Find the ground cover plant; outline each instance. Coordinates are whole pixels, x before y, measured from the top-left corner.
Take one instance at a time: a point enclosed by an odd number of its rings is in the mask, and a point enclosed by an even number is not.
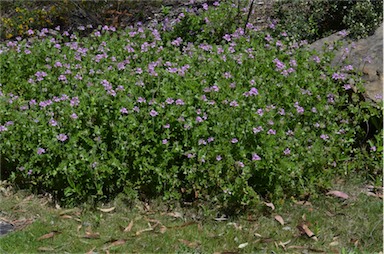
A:
[[[271,22],[269,30],[262,31],[252,24],[226,27],[226,34],[222,29],[226,11],[232,5],[231,1],[206,5],[200,10],[187,10],[179,15],[174,24],[163,23],[151,28],[138,25],[119,32],[111,26],[79,27],[79,31],[94,29],[89,37],[82,38],[75,33],[54,29],[30,30],[31,37],[1,44],[1,75],[0,120],[2,175],[21,187],[52,194],[64,204],[73,205],[86,201],[109,200],[122,191],[132,199],[139,198],[145,199],[160,196],[166,200],[209,200],[232,212],[260,202],[260,198],[273,201],[292,196],[315,195],[330,186],[330,181],[337,175],[350,173],[357,168],[363,169],[364,174],[381,185],[382,144],[380,127],[372,129],[374,121],[381,123],[382,113],[379,107],[360,100],[359,96],[363,91],[362,81],[351,73],[353,67],[346,65],[338,71],[327,66],[332,57],[332,49],[322,56],[305,49],[306,41],[294,42],[286,31],[271,37],[276,21]],[[193,32],[200,31],[197,42],[192,43],[178,34],[185,34],[185,25]],[[350,78],[354,79],[357,92],[353,91]]]

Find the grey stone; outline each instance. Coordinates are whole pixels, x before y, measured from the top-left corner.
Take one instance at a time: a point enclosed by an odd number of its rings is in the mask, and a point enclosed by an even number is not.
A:
[[[377,28],[374,34],[366,38],[355,41],[349,41],[338,33],[333,34],[330,36],[319,40],[309,45],[309,49],[313,49],[322,54],[327,47],[334,45],[338,42],[341,42],[342,46],[335,53],[335,57],[331,63],[334,67],[343,65],[344,64],[343,60],[347,60],[354,68],[357,73],[361,73],[364,84],[366,90],[364,95],[366,99],[371,100],[378,103],[378,102],[382,101],[383,95],[383,23],[381,26]],[[348,51],[345,50],[347,47]]]
[[[0,236],[2,236],[12,231],[13,231],[14,227],[13,225],[3,221],[0,221]]]

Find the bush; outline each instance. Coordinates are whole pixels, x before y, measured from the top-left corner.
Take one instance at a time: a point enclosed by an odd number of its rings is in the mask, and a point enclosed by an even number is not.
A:
[[[279,20],[276,31],[284,30],[299,40],[306,39],[311,42],[329,35],[337,31],[344,30],[349,30],[349,34],[351,38],[358,38],[365,37],[373,33],[376,28],[380,25],[383,19],[383,0],[375,0],[355,1],[351,0],[343,1],[333,1],[331,0],[321,1],[297,0],[295,1],[280,1],[274,5],[274,18]]]
[[[369,146],[364,155],[357,144],[367,132],[359,124],[374,117],[382,117],[382,111],[368,104],[363,104],[356,99],[342,73],[328,67],[332,52],[326,53],[321,59],[297,44],[292,43],[284,33],[273,38],[270,31],[262,32],[248,24],[248,35],[241,27],[223,37],[220,44],[186,43],[179,39],[166,41],[174,31],[160,33],[157,29],[133,28],[118,32],[112,27],[104,26],[92,32],[90,37],[81,38],[76,34],[53,30],[41,30],[38,37],[1,44],[1,69],[8,74],[1,76],[0,109],[0,153],[9,173],[9,179],[20,186],[50,192],[67,204],[76,204],[90,199],[95,201],[109,199],[121,192],[134,196],[161,196],[165,199],[206,199],[228,207],[256,204],[260,197],[274,199],[316,191],[326,188],[335,174],[345,173],[364,162],[353,160],[359,156],[375,158],[366,162],[374,169],[380,159]],[[378,140],[371,139],[371,146],[379,147]],[[225,12],[218,7],[216,11],[224,17]]]

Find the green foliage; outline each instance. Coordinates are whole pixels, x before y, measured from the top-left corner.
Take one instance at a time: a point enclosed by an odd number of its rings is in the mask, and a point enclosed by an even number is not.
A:
[[[202,8],[198,9],[194,8],[188,10],[187,12],[183,13],[181,17],[185,15],[174,27],[168,27],[170,31],[164,39],[165,40],[173,40],[177,38],[181,38],[187,42],[201,43],[204,42],[211,44],[212,43],[220,43],[223,39],[224,34],[232,34],[242,21],[245,22],[244,13],[240,11],[240,1],[236,4],[229,0],[221,2],[219,7],[206,9]]]
[[[334,1],[330,0],[322,1],[297,0],[293,1],[280,1],[274,5],[274,17],[279,20],[276,31],[284,30],[299,39],[306,39],[311,42],[329,35],[334,32],[345,29],[349,31],[350,37],[355,38],[365,37],[371,34],[379,26],[383,19],[383,0],[372,0],[356,1],[351,0],[343,1]]]
[[[89,200],[106,200],[123,191],[133,198],[139,195],[146,197],[161,196],[165,199],[194,200],[198,198],[220,203],[229,209],[255,204],[261,196],[270,200],[315,192],[328,186],[333,176],[340,173],[348,173],[363,162],[368,163],[374,173],[381,160],[374,151],[358,152],[358,142],[368,133],[359,125],[374,118],[382,118],[382,110],[354,99],[357,94],[348,94],[343,80],[335,78],[339,73],[329,67],[332,51],[313,61],[315,52],[309,52],[296,45],[285,35],[269,36],[274,30],[263,32],[250,26],[246,37],[242,28],[235,29],[223,39],[221,29],[215,40],[209,41],[209,33],[203,33],[194,44],[172,39],[179,28],[177,24],[175,29],[160,33],[157,29],[134,28],[116,32],[114,28],[105,26],[91,32],[90,37],[80,38],[78,34],[69,34],[51,30],[36,37],[1,45],[1,69],[8,74],[1,76],[0,111],[0,152],[11,172],[10,179],[18,185],[51,192],[68,205]],[[222,5],[205,15],[180,17],[180,23],[201,24],[206,17],[213,20],[226,18],[227,5]],[[372,146],[380,147],[379,140],[371,139]],[[371,156],[375,159],[364,161],[359,159]]]

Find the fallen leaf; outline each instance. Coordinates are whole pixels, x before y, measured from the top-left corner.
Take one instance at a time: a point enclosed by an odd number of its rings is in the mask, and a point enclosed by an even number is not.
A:
[[[38,250],[41,251],[46,252],[50,252],[54,251],[54,248],[50,247],[39,247]]]
[[[312,206],[311,202],[307,201],[295,201],[295,204],[300,205],[308,206]]]
[[[49,233],[42,236],[37,239],[38,241],[47,239],[52,238],[56,235],[62,233],[58,231],[53,231]]]
[[[64,210],[59,213],[60,216],[76,212],[78,210],[75,208],[73,209],[68,209]]]
[[[338,241],[334,241],[330,243],[329,246],[335,246],[339,245],[339,242]]]
[[[149,224],[149,228],[143,229],[136,232],[135,235],[138,236],[141,234],[145,232],[152,231],[160,224],[158,223],[156,223],[156,224],[152,226],[148,223]]]
[[[330,192],[326,193],[326,195],[330,195],[343,199],[347,199],[350,197],[347,194],[340,191],[328,191]]]
[[[104,248],[104,250],[107,250],[112,247],[122,245],[126,243],[126,240],[122,239],[118,239],[120,240],[116,240],[111,243],[111,244]]]
[[[100,210],[102,212],[109,213],[107,212],[111,212],[116,209],[114,208],[116,207],[110,207],[112,208],[98,208],[98,210]]]
[[[79,232],[82,227],[81,223],[77,228],[77,232]]]
[[[179,239],[179,243],[180,242],[187,246],[191,248],[197,248],[200,244],[197,242],[191,242],[187,240],[181,239]]]
[[[297,227],[302,234],[306,234],[308,237],[313,239],[317,241],[317,239],[314,233],[310,230],[306,224],[300,224],[302,225],[298,225]]]
[[[276,215],[275,217],[274,215],[275,220],[279,222],[281,225],[284,225],[284,221],[282,217],[280,215]]]
[[[167,215],[175,218],[183,218],[183,215],[179,212],[170,212],[172,213],[167,213]]]
[[[166,232],[167,228],[165,226],[161,226],[159,232],[160,230],[160,233],[164,234]]]
[[[59,216],[63,219],[72,219],[72,216],[64,214],[64,215]]]
[[[133,226],[133,222],[134,222],[132,219],[131,221],[128,225],[123,231],[124,232],[130,232]]]
[[[195,224],[196,224],[196,222],[190,221],[191,222],[187,222],[181,225],[177,226],[169,227],[171,229],[176,229],[181,228]]]
[[[273,203],[270,203],[264,202],[265,205],[269,207],[273,210],[275,210],[275,207]]]
[[[289,246],[288,245],[287,249],[305,249],[308,247],[303,246],[293,245]]]
[[[218,218],[214,218],[214,220],[219,221],[225,221],[229,219],[224,216],[226,215],[222,215],[222,216]]]
[[[96,247],[94,247],[85,254],[93,254]]]
[[[248,247],[248,242],[244,243],[243,243],[238,246],[238,248],[240,248],[241,249],[246,247],[247,245]]]
[[[254,233],[254,236],[258,237],[262,237],[263,236],[257,233]]]
[[[100,238],[100,234],[98,233],[86,232],[84,236],[83,237],[83,238],[90,239],[98,239]]]

